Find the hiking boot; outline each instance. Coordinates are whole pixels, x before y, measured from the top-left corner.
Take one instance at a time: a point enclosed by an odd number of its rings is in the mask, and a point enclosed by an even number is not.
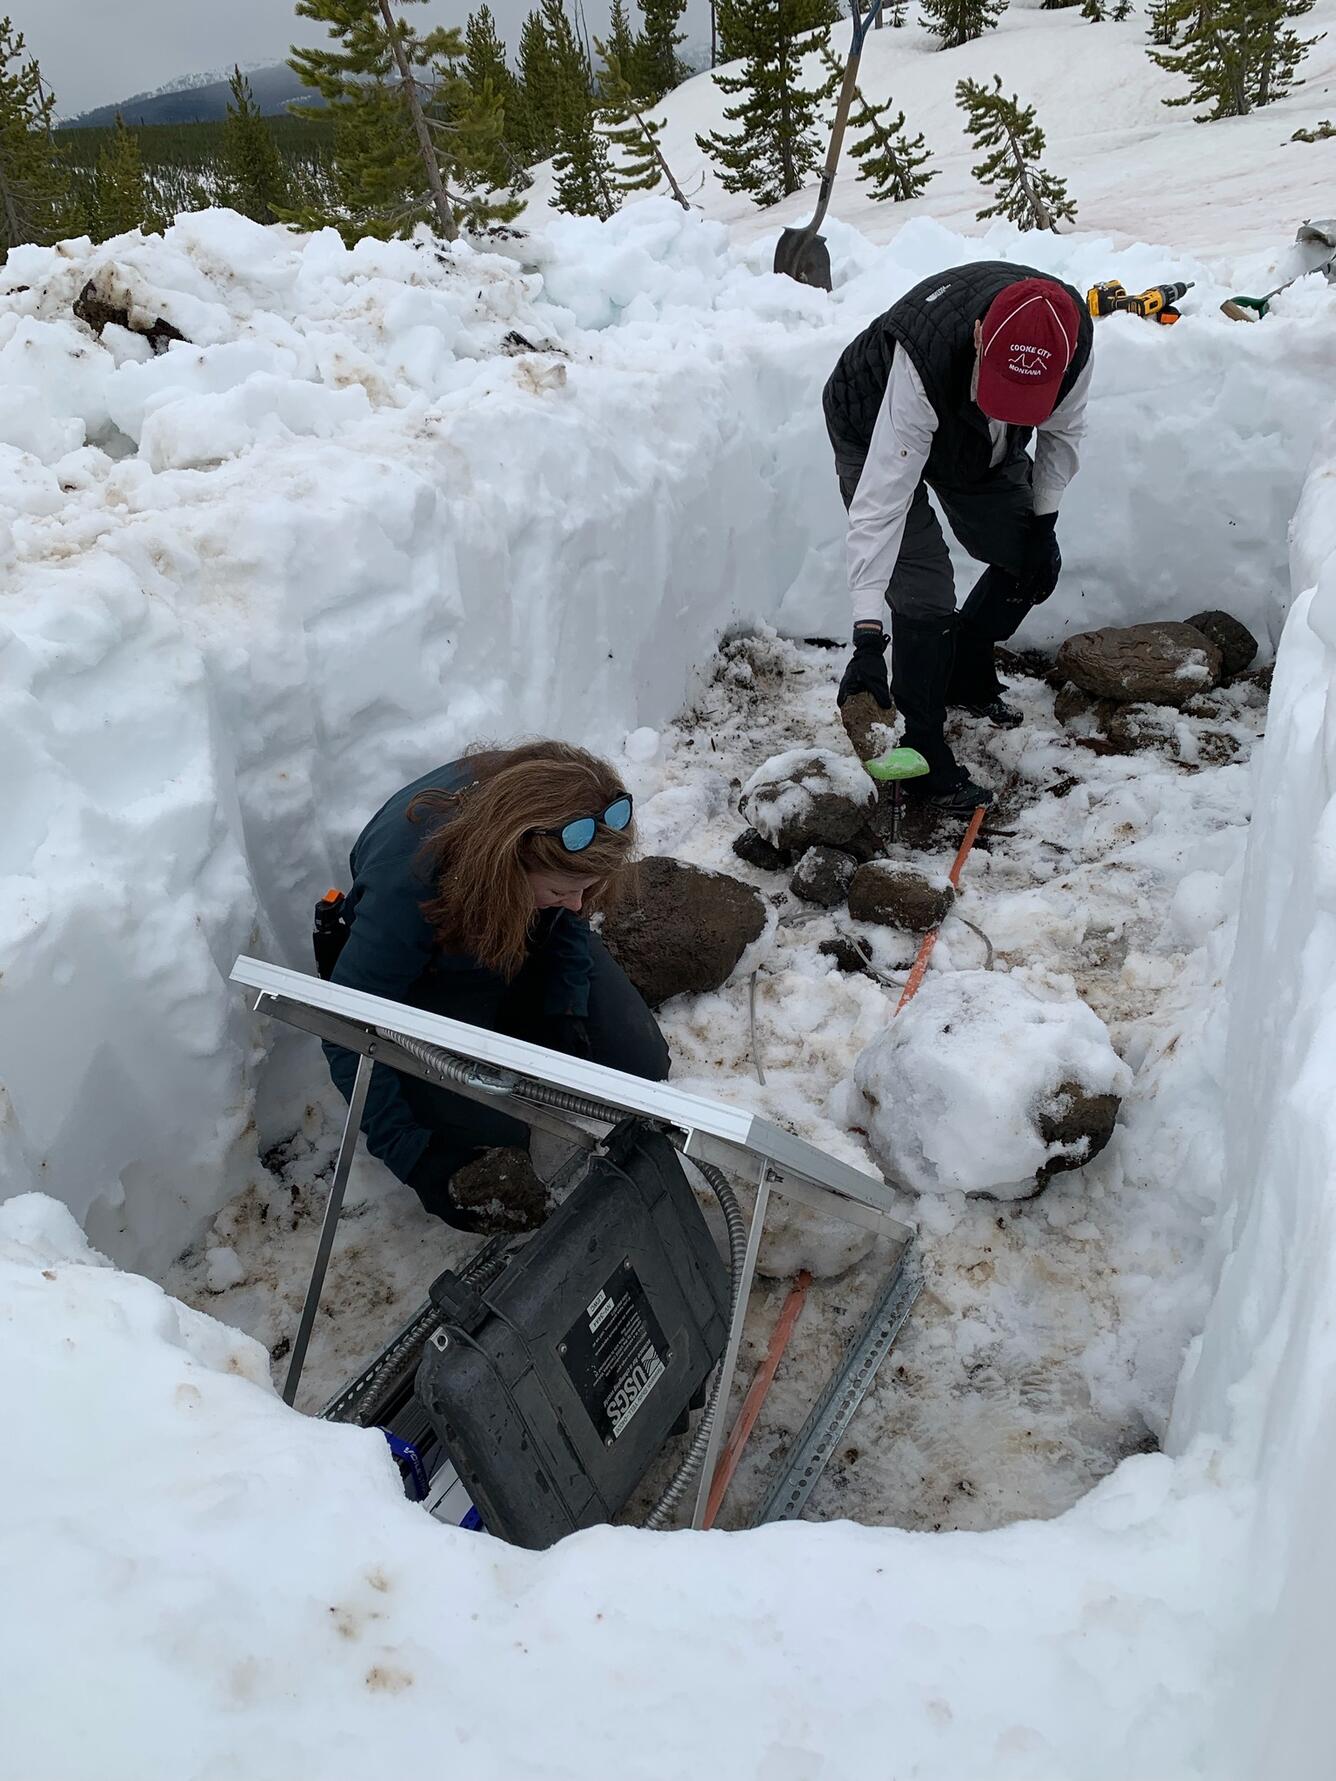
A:
[[[969,818],[978,807],[990,808],[996,796],[992,790],[974,781],[964,771],[952,785],[934,787],[932,779],[916,782],[906,782],[904,793],[907,801],[917,808],[929,810],[940,816]]]
[[[993,727],[1001,729],[1013,729],[1023,724],[1023,713],[1016,708],[1008,705],[998,696],[983,704],[963,703],[961,707],[969,715],[989,722]]]

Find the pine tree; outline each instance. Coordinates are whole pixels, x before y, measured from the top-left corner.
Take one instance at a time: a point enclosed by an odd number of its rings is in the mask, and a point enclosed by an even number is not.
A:
[[[589,63],[561,0],[542,0],[541,15],[554,83],[556,122],[556,139],[553,166],[556,177],[552,205],[570,214],[595,216],[605,219],[615,211],[621,199],[611,183],[607,140],[598,132]]]
[[[1057,10],[1066,9],[1081,4],[1081,0],[1041,0],[1041,10]]]
[[[333,122],[337,202],[284,213],[284,219],[305,228],[336,226],[349,242],[367,234],[383,238],[407,235],[420,223],[431,223],[447,241],[458,237],[460,213],[474,229],[514,216],[519,205],[490,195],[487,181],[502,123],[502,101],[489,87],[475,95],[459,70],[465,50],[458,29],[434,29],[421,36],[409,22],[393,17],[389,0],[297,0],[296,13],[326,25],[338,47],[320,50],[293,49],[289,64],[328,104],[295,108],[300,115]]]
[[[879,25],[883,20],[891,27],[897,29],[903,28],[907,22],[907,12],[908,0],[890,0],[884,5],[878,20]]]
[[[652,191],[665,178],[674,197],[684,210],[690,210],[689,202],[665,158],[659,141],[662,125],[634,93],[611,43],[595,42],[602,65],[598,83],[602,101],[603,133],[609,146],[622,152],[620,164],[612,169],[610,182],[615,192]]]
[[[555,150],[560,116],[560,99],[556,68],[542,17],[535,11],[527,16],[521,31],[518,59],[519,73],[515,135],[516,145],[525,161],[530,165],[549,158]]]
[[[614,97],[607,84],[610,67],[614,62],[619,72],[618,78],[634,92],[633,82],[635,74],[636,46],[623,0],[612,0],[609,34],[605,41],[596,40],[596,48],[603,66],[597,83],[600,98],[607,100]]]
[[[1109,16],[1106,0],[1084,0],[1081,9],[1081,16],[1091,22],[1104,22]]]
[[[924,170],[931,158],[921,132],[911,140],[905,131],[905,114],[901,110],[890,123],[881,121],[894,102],[889,99],[879,107],[872,106],[856,91],[856,108],[851,112],[850,127],[854,132],[865,131],[865,136],[851,140],[850,152],[859,164],[859,179],[870,184],[875,199],[895,202],[906,201],[920,196],[935,175],[935,170]]]
[[[1116,4],[1108,15],[1112,22],[1124,22],[1132,16],[1133,9],[1131,0],[1116,0]]]
[[[557,151],[552,160],[556,176],[554,194],[548,203],[569,214],[595,216],[605,221],[620,205],[620,195],[613,187],[606,140],[595,126],[595,115],[591,109],[575,122],[565,122],[559,127]]]
[[[221,157],[224,186],[230,206],[260,224],[279,222],[281,213],[291,205],[292,197],[287,169],[271,130],[254,99],[248,79],[236,65],[229,83],[230,97],[224,122]]]
[[[921,0],[925,24],[932,33],[941,39],[939,49],[953,49],[981,37],[985,30],[996,27],[1007,0]]]
[[[725,109],[724,119],[742,126],[737,134],[714,133],[696,136],[697,144],[716,163],[723,186],[730,192],[747,192],[762,206],[798,191],[822,156],[817,124],[820,107],[832,90],[828,80],[813,88],[802,84],[802,59],[818,46],[811,34],[832,24],[831,6],[827,0],[719,0],[719,16],[723,59],[743,61],[739,74],[715,76],[719,88],[728,95],[744,95],[738,104]]]
[[[1245,115],[1284,96],[1293,86],[1299,64],[1317,38],[1301,38],[1288,22],[1309,13],[1315,0],[1168,0],[1164,23],[1170,46],[1147,51],[1158,66],[1188,79],[1189,91],[1164,101],[1169,106],[1198,105],[1208,107],[1195,118],[1200,122]]]
[[[643,20],[642,29],[635,40],[633,57],[622,66],[636,93],[650,103],[655,103],[685,78],[686,70],[676,51],[686,37],[679,29],[687,0],[637,0]]]
[[[1150,43],[1162,47],[1170,46],[1175,42],[1177,25],[1175,16],[1176,0],[1151,0],[1148,12],[1148,34]]]
[[[498,190],[508,185],[514,191],[533,184],[524,167],[524,158],[518,125],[523,108],[519,82],[507,63],[506,49],[487,3],[468,16],[464,36],[464,53],[459,72],[477,101],[485,102],[489,94],[501,103],[501,129],[483,170],[486,185]]]
[[[71,182],[53,133],[55,98],[45,91],[37,61],[25,55],[25,40],[7,17],[0,18],[0,262],[12,247],[25,243],[51,244],[77,229],[77,210]]]
[[[1022,107],[1017,97],[1005,98],[998,75],[992,88],[964,78],[956,86],[957,101],[967,112],[966,129],[986,158],[972,169],[973,176],[996,191],[996,202],[976,214],[980,222],[1002,214],[1024,229],[1050,229],[1056,233],[1058,221],[1075,219],[1076,207],[1068,196],[1064,181],[1044,171],[1037,163],[1045,148],[1045,135],[1035,121],[1035,107]]]
[[[904,131],[905,115],[901,110],[890,124],[882,121],[894,102],[889,98],[880,106],[871,105],[858,86],[854,87],[848,124],[851,134],[850,153],[859,164],[858,178],[872,185],[872,195],[879,201],[903,201],[920,196],[936,173],[920,171],[931,158],[925,148],[922,133],[911,140]],[[827,43],[821,50],[821,60],[835,82],[843,79],[844,65]],[[858,132],[866,132],[859,140]]]
[[[95,215],[91,220],[96,238],[101,241],[137,229],[152,230],[154,224],[137,135],[127,127],[118,112],[112,138],[99,154],[94,181]]]
[[[562,0],[541,0],[540,18],[546,39],[555,94],[555,115],[558,133],[579,128],[586,117],[592,117],[593,106],[592,73],[583,47],[578,40]]]

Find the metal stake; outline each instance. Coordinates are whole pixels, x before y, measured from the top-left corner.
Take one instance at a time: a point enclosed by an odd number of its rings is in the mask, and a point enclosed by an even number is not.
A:
[[[710,1437],[703,1465],[691,1525],[694,1530],[703,1527],[717,1463],[728,1418],[729,1400],[737,1363],[770,1193],[768,1159],[762,1160],[756,1198],[741,1277],[737,1284],[736,1305],[723,1360]]]
[[[293,1406],[323,1286],[358,1138],[373,1065],[370,1056],[360,1055],[323,1221],[313,1269],[282,1395],[288,1405]]]

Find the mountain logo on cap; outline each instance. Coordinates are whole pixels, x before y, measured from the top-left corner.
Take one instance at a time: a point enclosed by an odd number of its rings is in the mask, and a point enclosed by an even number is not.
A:
[[[1012,345],[1009,350],[1008,370],[1018,375],[1036,377],[1042,377],[1047,371],[1047,362],[1052,355],[1043,347]]]

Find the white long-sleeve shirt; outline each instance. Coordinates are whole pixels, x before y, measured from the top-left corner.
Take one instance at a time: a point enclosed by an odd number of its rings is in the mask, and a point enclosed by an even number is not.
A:
[[[886,591],[900,551],[906,517],[930,451],[938,419],[918,374],[905,352],[896,351],[858,487],[848,511],[847,561],[854,622],[880,620]],[[1093,354],[1070,392],[1035,432],[1034,511],[1038,514],[1056,513],[1062,494],[1078,468],[1093,361]],[[993,467],[999,464],[1007,451],[1008,424],[989,419]]]

